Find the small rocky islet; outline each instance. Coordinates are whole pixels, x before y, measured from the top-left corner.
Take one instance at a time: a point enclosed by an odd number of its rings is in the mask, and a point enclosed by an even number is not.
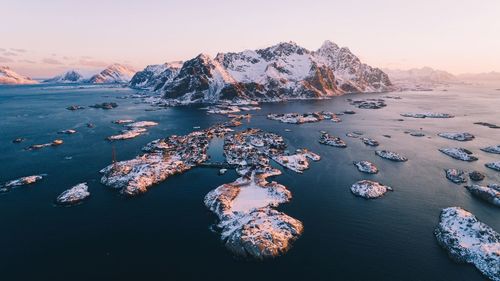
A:
[[[494,146],[490,146],[482,148],[480,149],[483,151],[488,153],[499,154],[500,154],[500,145],[496,145]]]
[[[368,161],[359,161],[357,162],[353,162],[353,163],[359,171],[365,173],[370,174],[374,174],[378,173],[378,168],[372,163]]]
[[[80,183],[67,190],[66,190],[59,195],[56,199],[56,204],[64,206],[70,206],[78,204],[89,197],[90,196],[90,192],[88,192],[88,187],[87,183]]]
[[[362,180],[353,184],[350,189],[353,194],[357,196],[362,197],[366,199],[373,199],[378,198],[384,195],[387,191],[392,191],[393,189],[391,187],[383,185],[378,182],[373,181],[369,180]]]
[[[457,169],[445,169],[445,174],[447,179],[457,184],[464,183],[467,181],[466,175],[464,171]]]
[[[453,147],[455,148],[443,148],[437,149],[441,152],[446,155],[455,159],[470,162],[479,160],[478,159],[478,158],[472,155],[474,154],[469,150],[464,148],[457,147]]]
[[[395,162],[404,162],[408,161],[408,158],[398,153],[386,150],[376,150],[375,153],[376,155],[381,157]]]
[[[14,188],[26,185],[30,185],[35,183],[41,180],[46,176],[48,175],[44,174],[40,174],[38,175],[34,175],[22,177],[14,180],[11,180],[2,184],[1,182],[0,185],[0,193],[8,192],[9,191]]]
[[[439,133],[438,136],[440,136],[440,137],[452,140],[461,141],[472,141],[475,137],[475,136],[469,133],[465,132],[446,132],[442,133]]]
[[[471,184],[473,185],[467,185],[466,187],[469,192],[475,196],[488,202],[496,206],[500,207],[500,185],[492,184],[491,184],[487,186],[483,186],[475,184]]]
[[[347,144],[340,138],[335,136],[331,136],[331,135],[325,132],[321,134],[319,141],[320,144],[336,147],[342,148],[346,148],[347,146]]]

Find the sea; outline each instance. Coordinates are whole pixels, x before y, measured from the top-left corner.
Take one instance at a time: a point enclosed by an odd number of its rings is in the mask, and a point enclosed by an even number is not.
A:
[[[500,209],[471,195],[465,188],[446,179],[444,168],[482,171],[487,176],[481,184],[500,183],[500,173],[485,167],[485,163],[500,160],[500,156],[483,152],[479,148],[500,144],[500,130],[473,124],[479,122],[500,123],[500,91],[493,86],[465,84],[438,88],[433,91],[407,91],[391,93],[345,95],[326,100],[304,100],[262,104],[237,130],[252,127],[279,134],[286,140],[290,151],[300,148],[307,148],[323,157],[319,162],[312,162],[309,169],[302,174],[281,168],[284,173],[271,179],[289,188],[294,198],[277,209],[303,222],[304,232],[287,253],[279,257],[262,261],[236,257],[225,248],[213,226],[218,220],[203,204],[204,196],[213,189],[238,177],[234,170],[219,176],[217,169],[195,168],[156,185],[143,195],[129,198],[101,184],[99,171],[114,160],[127,160],[141,154],[141,148],[151,140],[190,133],[196,127],[204,128],[229,120],[225,115],[207,114],[202,105],[162,108],[156,108],[134,96],[138,92],[126,87],[40,84],[27,86],[0,86],[0,182],[36,174],[48,174],[37,184],[20,187],[0,195],[0,280],[6,280],[367,280],[486,280],[473,265],[455,263],[438,244],[433,234],[443,207],[460,206],[500,233]],[[354,110],[357,114],[340,116],[342,122],[325,121],[298,125],[281,123],[265,118],[268,113],[309,112],[322,110],[336,112]],[[159,122],[158,126],[149,128],[147,133],[134,139],[111,142],[105,138],[123,131],[123,126],[111,122],[118,119]],[[349,189],[352,184],[361,179],[376,180],[395,189],[375,201],[353,196]],[[61,207],[54,204],[55,198],[63,191],[81,182],[87,182],[91,197],[78,206]],[[388,107],[378,109],[357,109],[346,99],[381,98],[388,95],[402,99],[385,98]],[[437,150],[445,147],[465,147],[480,159],[474,162],[454,160]],[[453,114],[451,119],[420,119],[401,117],[400,113],[429,111]],[[342,138],[348,144],[345,149],[321,145],[318,141],[322,130]],[[408,156],[409,162],[400,163],[388,161],[375,155],[374,149],[386,149]],[[438,137],[439,132],[470,132],[476,137],[473,141],[459,142]],[[361,174],[352,163],[365,159],[376,164],[381,172],[375,175]],[[346,133],[357,131],[380,142],[377,148],[367,146],[358,139],[346,137]],[[208,153],[214,161],[223,160],[222,139],[214,139]],[[33,151],[25,150],[30,145],[50,142],[62,138],[64,145]],[[101,102],[115,102],[119,107],[109,110],[87,107]],[[78,133],[70,135],[57,134],[64,129],[75,129]],[[65,109],[71,105],[82,105],[85,109],[73,111]],[[425,137],[413,137],[408,132],[423,132]],[[27,139],[20,144],[11,141],[20,137]]]

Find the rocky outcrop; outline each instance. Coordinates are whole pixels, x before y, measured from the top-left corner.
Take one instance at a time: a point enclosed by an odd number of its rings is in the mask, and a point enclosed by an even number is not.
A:
[[[480,272],[493,281],[500,281],[500,236],[497,232],[487,225],[481,222],[471,213],[459,207],[451,207],[442,210],[439,223],[435,231],[435,235],[438,242],[449,254],[454,261],[473,264]]]

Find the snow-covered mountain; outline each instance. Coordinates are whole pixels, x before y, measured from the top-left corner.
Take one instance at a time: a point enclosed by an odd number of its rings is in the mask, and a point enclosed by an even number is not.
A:
[[[28,77],[23,76],[17,73],[8,67],[6,66],[0,66],[0,84],[37,84],[38,82]]]
[[[71,70],[61,75],[59,75],[47,80],[44,80],[44,82],[49,83],[75,83],[82,82],[84,81],[83,76],[79,73],[73,70]]]
[[[175,76],[161,83],[149,82],[155,85],[154,90],[164,95],[165,99],[175,99],[183,103],[202,102],[211,103],[223,100],[251,100],[269,101],[293,99],[322,98],[352,92],[379,92],[391,90],[393,86],[387,75],[381,70],[364,64],[346,48],[341,48],[327,40],[317,51],[310,51],[292,42],[278,44],[265,49],[249,50],[237,53],[219,53],[214,59],[206,54],[201,54],[194,58],[185,62]]]
[[[133,88],[146,89],[150,89],[155,90],[159,87],[161,87],[166,83],[171,82],[173,78],[177,75],[179,71],[182,66],[182,62],[177,61],[175,62],[171,62],[158,65],[149,65],[143,70],[136,73],[129,82],[129,86]]]
[[[97,84],[108,83],[128,83],[134,75],[136,71],[126,66],[119,64],[112,64],[98,74],[91,77],[87,82]]]
[[[442,70],[438,70],[428,67],[424,67],[420,68],[415,68],[406,70],[392,69],[383,69],[389,76],[391,80],[395,85],[400,87],[404,89],[407,88],[432,88],[436,86],[443,85],[460,82],[458,78],[452,74]]]

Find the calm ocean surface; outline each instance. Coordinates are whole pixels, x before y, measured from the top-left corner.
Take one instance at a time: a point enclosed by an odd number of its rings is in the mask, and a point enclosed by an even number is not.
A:
[[[203,204],[203,198],[212,189],[237,178],[233,170],[220,177],[214,169],[196,168],[153,187],[143,196],[126,198],[100,184],[99,170],[111,163],[113,145],[104,139],[124,128],[111,122],[117,119],[149,120],[159,122],[159,126],[150,128],[147,134],[131,140],[114,142],[118,160],[127,160],[141,153],[141,147],[152,140],[174,134],[187,134],[196,126],[203,128],[228,119],[218,115],[210,115],[196,107],[178,107],[155,111],[146,111],[150,106],[132,98],[120,99],[136,92],[126,88],[86,88],[44,86],[0,86],[0,182],[34,174],[47,173],[47,177],[37,184],[18,188],[0,196],[0,280],[102,280],[296,280],[485,280],[473,265],[455,264],[438,245],[433,235],[442,208],[453,206],[463,207],[500,232],[500,209],[471,196],[466,189],[447,180],[443,168],[459,168],[467,171],[478,170],[487,174],[482,184],[500,182],[500,173],[484,167],[484,163],[500,160],[500,156],[479,151],[481,147],[500,144],[500,131],[472,124],[479,121],[500,123],[500,92],[493,87],[468,86],[452,87],[447,91],[390,93],[401,96],[401,100],[386,99],[388,106],[378,110],[354,109],[345,98],[381,97],[386,94],[344,96],[322,101],[304,101],[264,104],[243,127],[255,127],[280,134],[285,138],[291,149],[306,147],[322,156],[322,161],[311,163],[311,168],[301,175],[288,170],[273,180],[285,185],[294,194],[291,203],[280,205],[279,210],[302,221],[305,228],[304,233],[285,256],[262,262],[244,260],[233,257],[210,229],[217,219]],[[342,123],[324,122],[299,125],[288,125],[265,119],[267,113],[303,112],[325,110],[337,112],[353,108],[358,114],[341,116]],[[374,179],[395,189],[380,199],[370,201],[355,197],[348,191],[351,184],[362,179]],[[89,183],[90,199],[81,205],[68,208],[53,206],[54,199],[64,190],[84,181]],[[376,156],[372,147],[365,146],[359,139],[347,138],[345,133],[359,130],[381,142],[379,148],[397,151],[410,158],[407,163],[394,163]],[[480,160],[470,163],[455,160],[439,152],[437,148],[458,146],[470,149]],[[405,119],[397,122],[400,113],[425,111],[445,112],[457,116],[451,119]],[[349,148],[343,149],[320,145],[318,141],[320,129],[339,136],[347,142]],[[437,137],[438,132],[465,131],[476,135],[476,140],[462,143]],[[357,171],[352,161],[368,160],[376,164],[380,171],[378,175],[366,175]],[[118,108],[111,110],[88,108],[74,112],[64,109],[73,104],[86,106],[107,101],[118,103]],[[49,142],[57,138],[65,140],[62,146],[34,151],[23,150],[29,145]],[[209,152],[214,160],[222,160],[222,140],[215,140]],[[412,137],[403,131],[421,130],[427,137]],[[65,129],[76,129],[79,133],[60,136],[57,132]],[[12,139],[25,136],[26,142],[13,144]],[[87,128],[87,122],[95,123],[95,128]]]

